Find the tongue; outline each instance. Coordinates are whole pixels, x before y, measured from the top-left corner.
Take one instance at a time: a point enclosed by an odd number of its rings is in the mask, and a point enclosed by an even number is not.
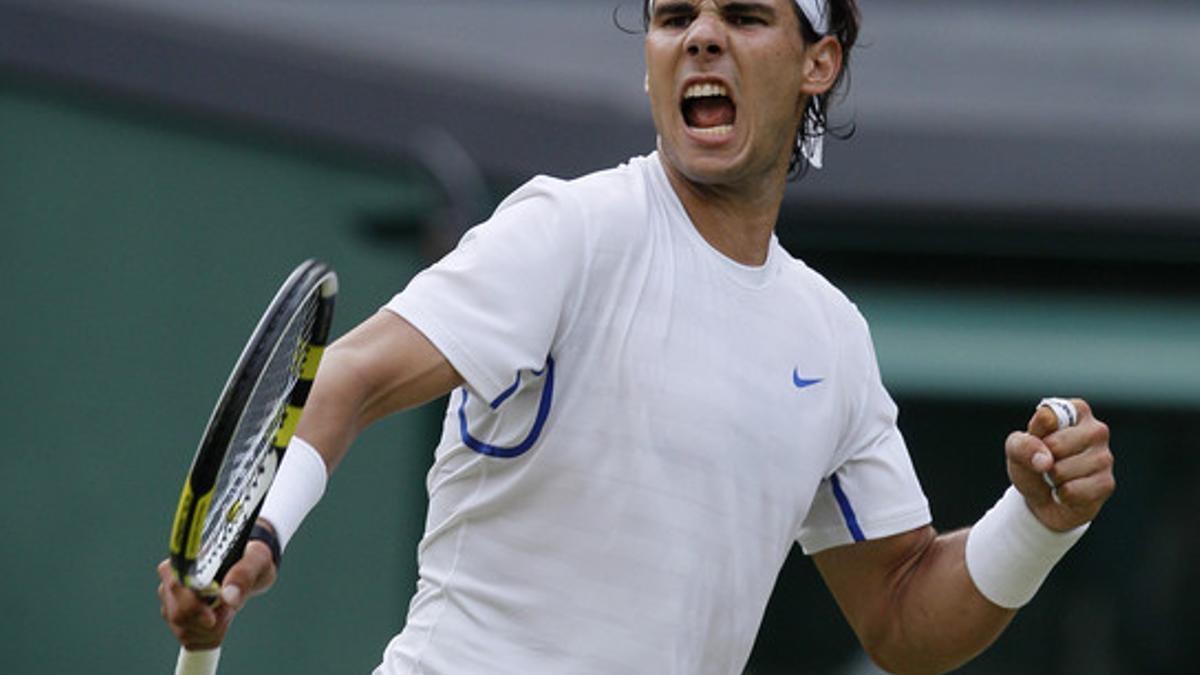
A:
[[[732,124],[735,117],[734,107],[729,99],[724,97],[706,97],[690,100],[686,112],[686,120],[690,127],[707,128]]]

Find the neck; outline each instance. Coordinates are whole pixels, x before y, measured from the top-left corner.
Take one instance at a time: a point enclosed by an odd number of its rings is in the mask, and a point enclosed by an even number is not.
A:
[[[734,261],[749,266],[760,266],[766,262],[786,185],[786,170],[779,176],[769,175],[745,184],[703,184],[689,179],[660,154],[667,177],[697,231],[712,247]]]

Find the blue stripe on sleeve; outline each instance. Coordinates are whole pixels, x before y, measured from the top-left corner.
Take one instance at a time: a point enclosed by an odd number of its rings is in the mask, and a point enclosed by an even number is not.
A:
[[[848,528],[855,542],[860,542],[866,539],[860,527],[853,509],[846,495],[841,486],[838,476],[835,474],[830,477],[833,492]]]

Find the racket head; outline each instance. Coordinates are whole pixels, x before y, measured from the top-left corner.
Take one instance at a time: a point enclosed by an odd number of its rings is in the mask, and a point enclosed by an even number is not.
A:
[[[170,560],[179,581],[205,595],[215,595],[227,569],[240,558],[253,524],[302,412],[329,335],[337,289],[337,277],[331,267],[317,260],[307,260],[292,272],[271,301],[244,348],[223,389],[197,449],[178,504],[170,536]]]

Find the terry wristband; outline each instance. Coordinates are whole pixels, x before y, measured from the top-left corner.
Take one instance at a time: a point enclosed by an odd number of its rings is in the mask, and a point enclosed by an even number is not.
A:
[[[1028,508],[1023,496],[1011,485],[999,501],[977,522],[968,534],[965,557],[968,573],[981,593],[992,602],[1004,608],[1016,609],[1029,602],[1057,562],[1084,533],[1090,522],[1067,532],[1056,532],[1043,525]]]
[[[324,460],[312,446],[298,436],[293,436],[260,512],[259,517],[269,522],[274,528],[281,554],[305,517],[321,498],[325,489],[328,474]]]

